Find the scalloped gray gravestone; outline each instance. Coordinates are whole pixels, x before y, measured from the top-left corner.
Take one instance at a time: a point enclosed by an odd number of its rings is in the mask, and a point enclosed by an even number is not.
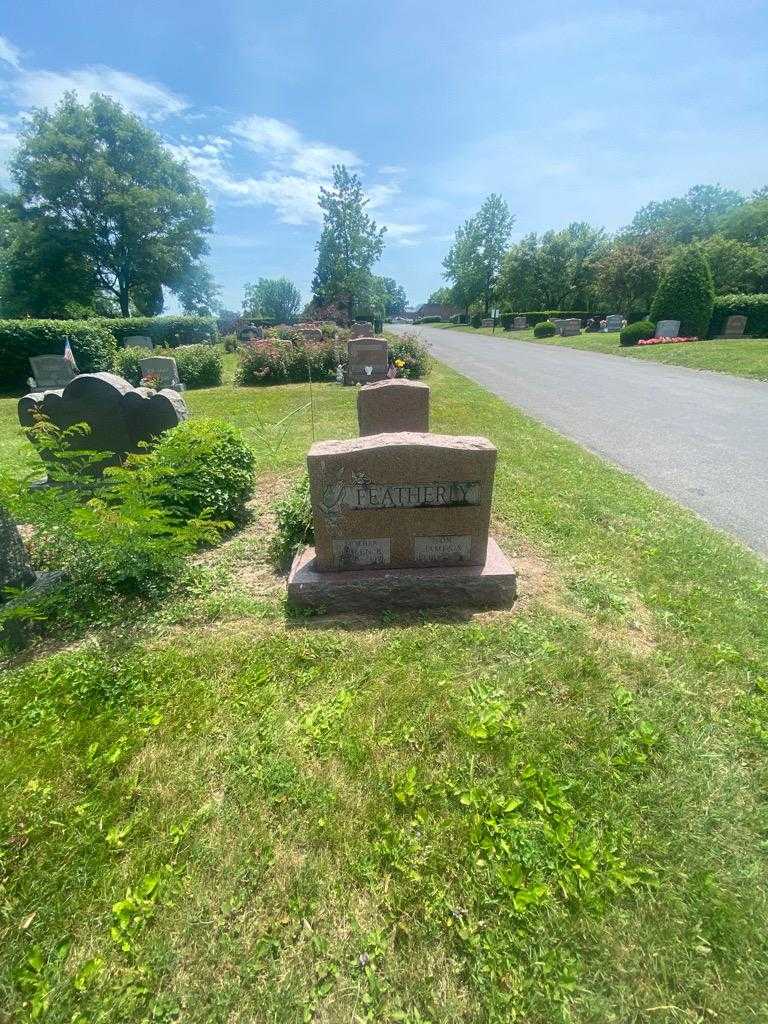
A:
[[[374,335],[374,325],[370,322],[356,322],[351,325],[349,339],[366,338]]]
[[[29,432],[41,414],[62,430],[83,422],[89,426],[89,434],[68,439],[67,444],[70,449],[110,453],[109,457],[94,464],[93,469],[97,472],[129,453],[142,450],[142,443],[147,442],[186,419],[188,414],[183,397],[173,390],[167,389],[156,392],[147,388],[134,388],[127,381],[113,373],[80,374],[61,391],[33,392],[23,397],[18,404],[19,423]]]
[[[526,316],[515,316],[513,320],[513,330],[524,330],[528,328],[528,322]]]
[[[35,582],[36,574],[32,569],[17,527],[5,509],[0,505],[0,603],[8,596],[5,592],[7,588],[20,589],[31,585]]]
[[[657,338],[669,338],[678,337],[681,324],[681,320],[661,320],[657,322],[654,336]]]
[[[623,328],[624,319],[621,315],[615,314],[611,314],[606,317],[606,332],[614,332],[619,331]]]

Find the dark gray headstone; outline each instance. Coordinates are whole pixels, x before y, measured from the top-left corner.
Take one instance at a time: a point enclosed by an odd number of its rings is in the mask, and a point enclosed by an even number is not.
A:
[[[146,388],[134,388],[124,379],[109,372],[79,375],[62,390],[28,394],[19,401],[18,414],[21,425],[28,429],[34,426],[37,417],[41,414],[62,430],[82,422],[89,426],[91,432],[86,436],[79,435],[70,439],[69,446],[72,450],[86,450],[110,453],[110,457],[95,465],[96,471],[118,460],[126,454],[141,451],[141,442],[147,442],[186,419],[188,414],[183,397],[173,390],[152,391]]]
[[[32,569],[16,525],[4,508],[0,505],[0,603],[7,596],[5,592],[6,588],[24,588],[35,582],[36,575]]]

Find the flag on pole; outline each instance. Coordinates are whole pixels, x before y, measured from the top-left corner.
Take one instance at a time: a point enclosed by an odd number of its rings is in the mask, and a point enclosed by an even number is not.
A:
[[[69,362],[75,372],[79,374],[79,372],[70,343],[69,338],[66,338],[63,358],[68,362]]]

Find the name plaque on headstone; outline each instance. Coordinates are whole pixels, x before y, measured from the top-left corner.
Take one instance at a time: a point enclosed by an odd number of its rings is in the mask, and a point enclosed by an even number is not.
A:
[[[401,509],[458,507],[480,504],[480,481],[444,481],[427,484],[355,484],[345,487],[342,500],[345,507],[352,510],[397,508]]]
[[[428,565],[436,565],[447,564],[451,565],[468,563],[471,556],[471,536],[442,536],[414,537],[414,557],[417,563]]]
[[[333,541],[333,552],[334,566],[340,569],[350,569],[370,567],[386,567],[390,565],[391,555],[391,546],[389,538],[346,538]]]

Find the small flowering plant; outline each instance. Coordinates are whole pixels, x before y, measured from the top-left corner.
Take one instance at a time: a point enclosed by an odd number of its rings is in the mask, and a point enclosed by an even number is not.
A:
[[[154,391],[159,391],[161,388],[161,379],[155,374],[149,373],[141,378],[141,386]]]
[[[395,358],[389,367],[387,376],[392,379],[399,377],[408,377],[408,368],[405,361],[401,358]]]
[[[700,340],[694,336],[680,336],[678,337],[654,337],[640,340],[636,343],[640,346],[644,346],[666,344],[689,343]]]

